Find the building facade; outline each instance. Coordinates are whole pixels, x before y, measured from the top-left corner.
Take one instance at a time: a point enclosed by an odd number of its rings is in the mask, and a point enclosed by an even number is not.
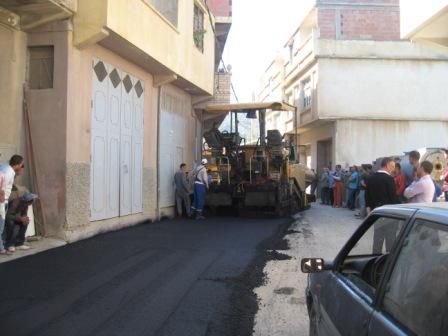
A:
[[[9,1],[0,6],[0,43],[7,52],[0,67],[0,100],[8,102],[1,107],[0,160],[5,161],[13,152],[23,153],[26,158],[28,174],[18,182],[30,186],[40,197],[38,233],[73,241],[101,232],[173,215],[174,195],[172,178],[180,163],[185,162],[191,168],[201,158],[202,112],[197,102],[211,101],[215,93],[216,60],[223,50],[217,48],[214,11],[203,0],[115,0],[111,1],[71,0],[35,0],[32,6],[19,1]],[[225,35],[230,28],[231,20],[228,16],[225,26],[221,24],[219,34]]]
[[[259,91],[259,99],[268,101],[274,89],[276,97],[281,93],[283,100],[292,102],[298,107],[297,120],[288,120],[282,127],[294,137],[298,134],[298,150],[302,162],[319,171],[324,167],[339,164],[345,166],[372,162],[379,157],[399,154],[416,148],[445,146],[448,133],[448,96],[441,93],[448,84],[448,54],[400,38],[400,9],[398,0],[390,1],[336,1],[325,0],[317,2],[287,42],[281,55],[282,65],[268,67]],[[281,79],[281,86],[269,86],[268,81],[274,82],[275,76]],[[271,123],[269,127],[279,126]]]

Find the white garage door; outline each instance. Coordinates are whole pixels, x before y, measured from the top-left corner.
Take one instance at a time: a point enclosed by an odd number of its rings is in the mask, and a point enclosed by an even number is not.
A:
[[[91,132],[91,186],[90,199],[92,220],[105,219],[137,213],[142,211],[142,182],[143,160],[143,109],[144,89],[141,81],[118,69],[99,60],[94,60],[93,65],[93,86]]]
[[[188,121],[190,108],[186,100],[179,96],[163,92],[161,98],[160,142],[159,140],[160,150],[160,207],[167,207],[175,205],[174,182],[174,174],[179,168],[180,164],[186,161],[186,150],[194,148],[194,141],[188,134]]]

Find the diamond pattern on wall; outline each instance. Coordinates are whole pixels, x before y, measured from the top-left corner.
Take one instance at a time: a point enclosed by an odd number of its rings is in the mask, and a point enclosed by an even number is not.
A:
[[[144,91],[141,83],[140,80],[138,80],[134,87],[136,93],[138,97],[139,98],[140,98],[143,92]]]
[[[97,77],[100,82],[103,82],[107,75],[107,70],[103,62],[101,61],[100,61],[94,66],[94,70]]]
[[[129,76],[130,75],[126,75],[124,79],[123,78],[123,82],[126,92],[128,93],[130,92],[133,86],[131,79]]]
[[[120,76],[119,75],[117,70],[115,69],[110,73],[109,77],[115,89],[120,84],[121,80]]]

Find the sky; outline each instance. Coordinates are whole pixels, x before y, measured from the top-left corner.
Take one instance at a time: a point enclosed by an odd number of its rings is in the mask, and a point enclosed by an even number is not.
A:
[[[305,15],[315,1],[311,0],[233,0],[233,14],[232,25],[223,55],[223,59],[226,65],[232,65],[232,82],[239,102],[252,102],[252,93],[257,89],[259,81],[263,73],[296,29]]]

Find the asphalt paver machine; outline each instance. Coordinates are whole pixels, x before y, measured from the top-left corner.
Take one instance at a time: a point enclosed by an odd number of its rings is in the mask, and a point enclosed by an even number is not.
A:
[[[204,133],[205,144],[204,149],[204,156],[208,159],[212,182],[206,196],[206,206],[213,211],[221,207],[232,207],[238,210],[260,210],[274,213],[280,216],[306,209],[311,198],[306,196],[306,189],[314,179],[314,173],[304,165],[298,162],[297,147],[294,143],[294,139],[285,139],[285,135],[276,129],[266,130],[266,111],[292,112],[296,117],[296,107],[281,102],[267,103],[258,103],[215,105],[207,107],[207,113],[230,113],[234,127],[229,131],[220,131],[216,125]],[[258,142],[248,144],[238,131],[239,120],[241,116],[258,120],[259,132]]]

